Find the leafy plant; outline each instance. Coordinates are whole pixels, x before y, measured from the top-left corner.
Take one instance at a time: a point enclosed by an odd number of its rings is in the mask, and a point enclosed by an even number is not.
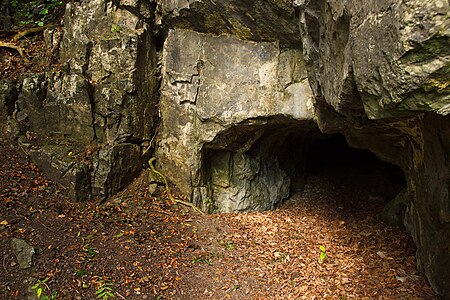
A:
[[[42,27],[50,20],[52,19],[52,15],[58,7],[62,6],[65,2],[58,0],[44,0],[26,1],[12,0],[11,3],[12,6],[16,12],[18,19],[20,25],[26,25],[34,23],[35,24]]]
[[[112,33],[118,33],[122,30],[121,29],[120,25],[115,24],[117,25],[112,25],[111,30]]]
[[[84,253],[83,259],[86,260],[91,260],[97,255],[99,251],[95,247],[91,246],[91,241],[92,241],[94,237],[93,234],[90,234],[84,237],[82,237],[80,232],[77,233],[77,238],[81,238],[82,239],[84,244],[82,248],[82,250]]]
[[[213,252],[208,252],[199,255],[193,258],[192,262],[195,263],[204,263],[210,265],[212,264],[212,258],[217,257],[218,257],[217,253]]]
[[[45,279],[41,280],[37,280],[37,281],[32,287],[32,289],[36,291],[36,295],[38,299],[43,300],[56,300],[58,295],[58,292],[54,291],[49,295],[48,294],[49,288],[47,284],[47,283],[49,279],[47,276]]]
[[[96,294],[96,298],[99,299],[107,300],[107,299],[115,297],[114,293],[112,287],[113,289],[114,284],[112,282],[106,281],[105,281],[101,278],[100,277],[98,281],[99,285],[95,293]]]
[[[319,260],[320,263],[323,263],[327,257],[326,250],[324,246],[322,245],[319,246],[320,251]]]
[[[214,200],[213,199],[209,197],[205,197],[204,200],[204,205],[206,206],[206,210],[210,213],[216,213],[218,211],[218,207]]]
[[[86,271],[84,270],[76,270],[75,273],[76,276],[79,277],[83,277],[85,275]]]
[[[194,263],[204,263],[210,265],[212,264],[211,259],[208,257],[200,256],[196,256],[198,257],[193,257],[195,258],[191,261]]]
[[[235,247],[232,241],[219,241],[219,244],[224,246],[226,250],[229,250],[230,251],[235,249]]]
[[[87,260],[91,260],[98,254],[98,250],[94,247],[92,247],[88,244],[85,244],[83,247],[82,251],[85,253],[85,259]]]

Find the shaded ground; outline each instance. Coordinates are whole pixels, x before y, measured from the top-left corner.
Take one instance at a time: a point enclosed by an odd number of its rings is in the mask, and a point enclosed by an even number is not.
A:
[[[149,196],[145,174],[138,179],[125,191],[106,204],[100,206],[93,202],[74,203],[65,196],[63,188],[46,179],[28,159],[19,147],[3,141],[0,145],[0,237],[0,256],[1,264],[0,299],[27,299],[27,287],[47,278],[45,293],[57,295],[54,299],[94,299],[101,287],[109,286],[117,299],[436,299],[423,276],[415,270],[415,249],[410,237],[405,232],[382,225],[377,217],[382,205],[380,198],[373,197],[380,185],[370,185],[363,174],[349,174],[348,178],[360,178],[351,184],[332,170],[325,174],[311,174],[305,192],[298,194],[281,208],[271,212],[238,214],[202,215],[170,204],[164,195],[156,197]],[[22,238],[37,249],[32,268],[20,271],[11,248],[12,237]],[[321,263],[319,259],[321,245],[325,247],[327,258]],[[29,290],[28,295],[34,295],[36,290]]]

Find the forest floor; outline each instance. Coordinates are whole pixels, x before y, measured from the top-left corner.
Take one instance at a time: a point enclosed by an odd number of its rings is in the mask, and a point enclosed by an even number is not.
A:
[[[109,300],[108,293],[116,299],[405,299],[437,299],[424,276],[416,271],[415,246],[407,232],[381,224],[379,216],[384,201],[376,194],[385,186],[379,173],[362,174],[353,169],[311,173],[304,191],[299,193],[278,209],[265,212],[202,215],[185,207],[171,204],[163,189],[153,197],[148,192],[148,173],[144,172],[125,190],[102,205],[95,201],[75,202],[66,196],[64,188],[46,178],[30,160],[18,145],[0,140],[0,299],[36,299],[37,289],[43,289],[41,299],[95,299],[103,294]],[[23,239],[35,249],[31,268],[20,269],[11,245],[13,238]]]

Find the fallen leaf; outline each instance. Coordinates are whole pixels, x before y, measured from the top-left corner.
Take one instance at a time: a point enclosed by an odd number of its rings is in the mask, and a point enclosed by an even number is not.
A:
[[[5,220],[4,220],[0,222],[0,225],[8,225],[9,223]]]

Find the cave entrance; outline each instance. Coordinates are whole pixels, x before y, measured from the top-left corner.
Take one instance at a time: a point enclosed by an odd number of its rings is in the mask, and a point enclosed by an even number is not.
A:
[[[201,184],[197,194],[201,194],[203,207],[211,211],[211,202],[217,211],[224,212],[236,211],[269,210],[286,203],[294,203],[313,190],[327,190],[336,207],[344,207],[381,210],[386,204],[397,196],[405,187],[405,181],[403,173],[399,168],[378,158],[375,154],[367,150],[350,147],[342,134],[322,134],[314,123],[296,122],[282,118],[278,118],[269,123],[265,121],[260,124],[242,124],[225,131],[203,149]]]
[[[342,134],[323,134],[315,132],[308,137],[302,152],[302,158],[296,167],[304,175],[297,178],[291,176],[292,180],[291,184],[292,188],[290,198],[285,202],[294,203],[307,197],[320,198],[320,205],[331,206],[349,214],[365,212],[378,215],[382,212],[384,207],[406,188],[406,183],[403,171],[398,167],[382,160],[369,150],[350,147]],[[384,214],[398,214],[398,218],[402,219],[403,209],[395,206],[393,211],[384,210]]]

